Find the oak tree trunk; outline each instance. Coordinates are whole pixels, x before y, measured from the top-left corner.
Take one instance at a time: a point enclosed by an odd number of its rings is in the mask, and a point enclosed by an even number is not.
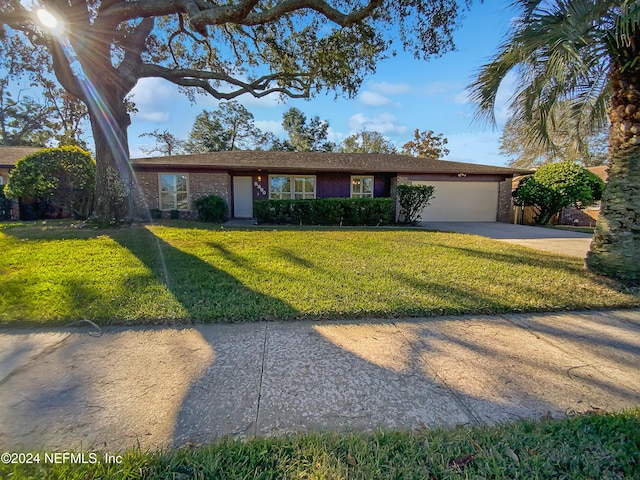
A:
[[[95,199],[93,218],[97,223],[105,225],[116,225],[144,219],[149,216],[130,163],[127,130],[131,122],[124,99],[136,83],[135,77],[124,74],[111,65],[110,39],[104,38],[99,30],[87,30],[82,36],[82,40],[75,43],[74,48],[85,76],[76,83],[82,91],[81,97],[88,109],[96,152],[96,176]]]
[[[602,207],[586,262],[588,268],[593,271],[608,276],[630,282],[640,282],[640,63],[636,55],[627,54],[616,60],[611,75],[613,94],[610,117],[609,177],[602,201]]]
[[[121,224],[143,219],[145,215],[144,209],[141,203],[142,198],[130,162],[127,132],[130,121],[123,101],[111,98],[107,95],[101,95],[103,105],[93,105],[89,108],[92,128],[96,151],[96,180],[94,218],[100,224]]]

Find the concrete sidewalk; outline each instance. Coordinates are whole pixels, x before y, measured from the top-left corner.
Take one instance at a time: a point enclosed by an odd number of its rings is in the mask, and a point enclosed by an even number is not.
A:
[[[525,417],[559,416],[596,409],[617,410],[640,404],[640,309],[573,313],[455,317],[387,320],[200,325],[192,327],[148,327],[42,331],[0,330],[0,447],[7,452],[22,449],[98,449],[113,452],[137,446],[151,448],[188,442],[207,442],[226,436],[240,438],[312,431],[342,431],[502,422]]]

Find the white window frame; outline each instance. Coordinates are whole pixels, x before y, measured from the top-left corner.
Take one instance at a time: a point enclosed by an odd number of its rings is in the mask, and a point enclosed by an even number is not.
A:
[[[313,199],[317,198],[317,177],[314,175],[300,175],[270,174],[268,177],[269,199]],[[288,196],[284,196],[271,191],[271,184],[272,178],[288,178],[291,189]],[[314,188],[313,192],[299,191],[295,190],[297,179],[313,179]],[[302,182],[304,186],[306,183]]]
[[[3,186],[4,184],[4,176],[0,174],[0,186]]]
[[[370,175],[355,175],[351,176],[350,187],[350,194],[351,198],[373,198],[375,189],[375,180],[374,176]],[[371,179],[371,192],[367,193],[362,191],[363,183],[361,182],[359,187],[359,191],[357,192],[354,191],[354,181],[358,179],[362,180],[365,179]]]
[[[185,211],[189,211],[189,201],[190,197],[189,180],[189,174],[185,173],[163,172],[158,174],[158,189],[159,193],[158,202],[160,211],[169,211],[174,210]],[[178,208],[177,194],[183,191],[174,191],[168,193],[173,193],[173,208],[163,208],[163,203],[162,199],[163,193],[167,193],[162,191],[162,176],[184,176],[186,180],[186,208]]]

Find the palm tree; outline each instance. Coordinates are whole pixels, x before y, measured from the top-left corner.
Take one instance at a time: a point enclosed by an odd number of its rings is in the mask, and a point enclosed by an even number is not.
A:
[[[568,105],[576,125],[575,138],[577,143],[589,133],[609,124],[609,179],[587,260],[587,269],[632,283],[640,280],[640,1],[617,0],[517,0],[513,3],[522,13],[512,25],[509,33],[493,60],[481,68],[470,88],[472,100],[478,104],[478,117],[487,119],[495,124],[494,109],[498,89],[507,75],[515,75],[516,92],[512,98],[511,112],[530,125],[530,141],[554,149],[551,137],[559,109]]]

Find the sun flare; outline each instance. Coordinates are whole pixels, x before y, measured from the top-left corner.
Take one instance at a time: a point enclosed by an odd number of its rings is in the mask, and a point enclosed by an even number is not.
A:
[[[55,16],[45,9],[38,9],[36,13],[37,13],[38,18],[42,24],[46,27],[51,29],[55,29],[58,25],[58,20]]]

